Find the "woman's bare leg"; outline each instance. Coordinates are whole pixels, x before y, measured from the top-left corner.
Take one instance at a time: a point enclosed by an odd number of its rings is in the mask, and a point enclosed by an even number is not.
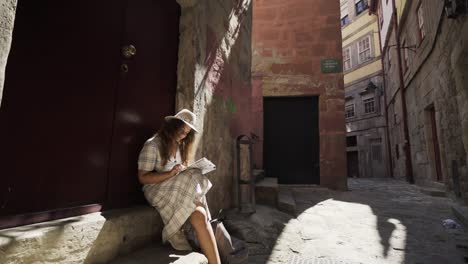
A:
[[[198,206],[194,212],[190,217],[190,221],[196,232],[197,237],[199,241],[202,251],[208,259],[208,264],[219,264],[221,263],[219,254],[214,234],[211,225],[208,221],[207,214],[205,210],[202,206]]]

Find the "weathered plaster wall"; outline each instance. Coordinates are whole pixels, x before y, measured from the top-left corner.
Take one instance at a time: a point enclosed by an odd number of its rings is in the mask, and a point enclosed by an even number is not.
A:
[[[198,126],[203,131],[197,139],[198,148],[196,158],[205,156],[214,162],[217,166],[217,170],[208,175],[214,186],[207,196],[212,214],[216,213],[219,209],[231,206],[231,202],[235,200],[232,194],[235,171],[235,138],[241,134],[249,134],[251,130],[251,75],[250,71],[251,59],[251,27],[252,9],[250,0],[242,0],[190,1],[178,0],[182,7],[182,13],[180,25],[180,37],[178,81],[177,108],[185,107],[193,110],[199,118]]]
[[[261,87],[263,96],[319,96],[320,162],[320,180],[322,185],[337,189],[346,189],[346,159],[343,74],[321,74],[321,59],[332,58],[341,60],[342,56],[341,40],[340,11],[339,1],[319,0],[315,1],[299,0],[255,0],[254,4],[252,45],[252,69],[255,89]],[[261,105],[261,100],[254,102],[255,106]],[[257,127],[256,132],[263,129]],[[259,121],[258,126],[263,124]]]
[[[0,0],[0,105],[1,105],[3,90],[5,71],[7,60],[11,45],[13,28],[16,8],[17,0]]]
[[[350,118],[346,119],[346,123],[347,137],[356,136],[357,140],[357,147],[348,148],[348,151],[359,151],[359,177],[389,177],[387,141],[386,134],[385,105],[383,93],[383,80],[381,72],[376,72],[365,79],[353,83],[345,88],[346,92],[346,105],[350,104],[354,104],[355,110],[355,116]],[[372,95],[375,100],[375,113],[365,113],[363,98],[368,98]],[[373,90],[367,88],[370,81],[379,88]],[[381,147],[381,153],[372,153],[376,145]]]
[[[468,99],[466,75],[468,71],[467,58],[468,36],[468,16],[464,15],[456,19],[448,19],[445,15],[442,2],[427,2],[423,7],[428,23],[428,34],[414,54],[410,52],[411,66],[404,76],[407,96],[408,118],[414,175],[417,184],[430,185],[437,180],[434,151],[432,127],[428,110],[432,108],[435,110],[438,143],[440,151],[442,180],[449,190],[453,190],[454,162],[460,178],[462,197],[468,202],[468,169],[467,165],[468,135]],[[413,29],[417,27],[417,20],[410,16],[402,16],[403,25],[401,37],[405,39],[409,45],[417,44],[418,40]],[[417,3],[409,3],[409,13],[416,12]]]

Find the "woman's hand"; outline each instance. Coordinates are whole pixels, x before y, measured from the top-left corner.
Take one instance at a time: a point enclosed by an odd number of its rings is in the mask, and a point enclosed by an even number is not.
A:
[[[178,174],[185,166],[182,165],[182,164],[178,164],[174,166],[171,171],[171,175],[174,176]]]

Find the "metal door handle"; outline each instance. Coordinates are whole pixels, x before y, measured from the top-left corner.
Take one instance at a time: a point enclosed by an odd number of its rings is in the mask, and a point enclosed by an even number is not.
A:
[[[136,50],[135,46],[131,45],[126,45],[121,48],[122,55],[125,59],[129,59],[135,56],[136,54]]]
[[[128,72],[128,68],[129,69],[127,64],[122,64],[121,67],[121,72],[126,73]]]

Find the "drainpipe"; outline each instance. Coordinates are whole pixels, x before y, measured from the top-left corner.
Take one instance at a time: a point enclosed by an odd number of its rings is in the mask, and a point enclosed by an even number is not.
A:
[[[393,17],[394,21],[397,53],[397,56],[399,68],[398,72],[399,74],[401,102],[402,104],[402,110],[404,129],[404,138],[405,142],[404,144],[404,148],[406,163],[406,175],[408,183],[414,184],[413,170],[412,166],[411,151],[408,126],[407,115],[407,109],[406,105],[405,90],[404,81],[402,69],[402,64],[400,44],[397,10],[395,0],[392,0],[393,6]]]
[[[379,42],[379,46],[381,54],[382,73],[383,83],[383,88],[384,102],[386,129],[387,153],[387,164],[389,164],[390,173],[390,177],[394,177],[393,170],[393,166],[391,158],[391,144],[389,134],[390,136],[389,130],[388,105],[386,93],[386,88],[387,90],[386,83],[385,66],[384,59],[384,55],[382,47],[381,30],[381,26],[379,20],[377,18]]]

